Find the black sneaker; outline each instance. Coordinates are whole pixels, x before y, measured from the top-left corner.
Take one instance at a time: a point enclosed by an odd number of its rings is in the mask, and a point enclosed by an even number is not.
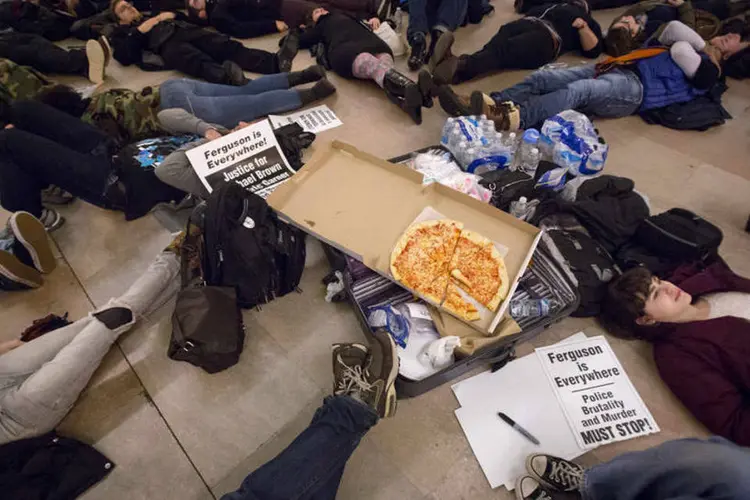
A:
[[[554,456],[543,454],[532,454],[527,458],[526,467],[530,475],[544,486],[553,490],[563,492],[575,492],[580,490],[584,475],[584,469],[577,464]]]
[[[428,57],[428,50],[425,33],[415,33],[409,41],[409,44],[411,48],[411,54],[408,61],[408,65],[411,70],[415,71],[421,68],[425,63]]]
[[[226,84],[236,86],[241,86],[247,84],[249,80],[246,77],[241,67],[237,63],[227,60],[222,63],[222,67],[224,70],[224,77]]]
[[[515,490],[516,500],[554,500],[553,496],[543,488],[537,480],[530,476],[524,475],[518,479]]]
[[[21,290],[40,287],[42,284],[42,276],[36,269],[21,262],[16,256],[9,252],[4,250],[0,250],[0,289],[12,291],[15,290]]]
[[[13,213],[9,220],[8,225],[18,243],[23,246],[24,251],[28,253],[28,257],[38,271],[45,273],[49,273],[55,269],[57,263],[50,244],[46,230],[42,222],[28,212],[21,211]]]
[[[298,30],[291,30],[282,40],[280,44],[280,48],[276,55],[280,72],[284,72],[289,73],[292,69],[292,63],[299,50],[300,36]]]

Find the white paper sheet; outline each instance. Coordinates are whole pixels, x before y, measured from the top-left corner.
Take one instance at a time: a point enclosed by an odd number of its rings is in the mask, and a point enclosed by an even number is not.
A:
[[[282,126],[296,122],[307,132],[318,133],[343,125],[343,123],[327,105],[321,105],[315,107],[296,112],[285,116],[273,115],[269,115],[268,117],[274,129],[280,128]]]
[[[485,372],[451,386],[462,407],[456,410],[456,415],[479,462],[492,488],[505,485],[508,490],[514,489],[516,480],[525,470],[525,459],[530,453],[539,452],[547,453],[567,459],[573,459],[587,451],[579,447],[538,358],[535,353],[513,361],[495,373]],[[501,411],[505,413],[539,440],[539,447],[533,444],[500,419],[496,414]],[[587,338],[582,332],[560,342],[565,343]]]

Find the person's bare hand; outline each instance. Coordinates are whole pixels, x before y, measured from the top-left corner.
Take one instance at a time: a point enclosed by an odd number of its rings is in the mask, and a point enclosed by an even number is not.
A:
[[[290,29],[289,28],[289,27],[284,21],[278,20],[275,21],[277,31],[280,32],[284,32]]]
[[[579,17],[574,20],[572,24],[572,27],[579,30],[588,27],[587,23],[584,19]]]
[[[242,121],[240,121],[237,126],[233,129],[232,128],[232,132],[240,130],[250,125],[250,123]]]
[[[368,25],[373,29],[371,30],[376,30],[380,27],[381,23],[379,19],[380,18],[374,17],[367,21]]]
[[[24,342],[19,339],[12,340],[0,343],[0,355],[4,354],[24,344]]]
[[[674,7],[678,7],[685,3],[685,0],[667,0],[667,3],[672,6]]]
[[[221,133],[214,129],[210,129],[205,132],[204,137],[210,141],[223,137]]]
[[[14,128],[14,125],[12,124],[8,124],[3,128],[6,129],[10,129]]]
[[[173,12],[162,12],[157,16],[160,20],[164,21],[168,20],[172,20],[176,18],[176,14]]]

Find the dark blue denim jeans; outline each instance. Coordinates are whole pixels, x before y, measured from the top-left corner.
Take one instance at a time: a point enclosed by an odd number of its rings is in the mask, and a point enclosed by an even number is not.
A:
[[[269,114],[285,112],[299,108],[302,104],[297,90],[289,88],[288,74],[282,73],[260,77],[240,86],[223,85],[187,79],[171,79],[160,85],[160,109],[181,108],[205,121],[233,129],[241,121],[250,121]]]
[[[409,24],[407,30],[407,39],[410,41],[414,34],[419,33],[427,34],[432,29],[443,31],[455,31],[463,22],[466,16],[468,7],[468,0],[409,0]]]
[[[223,496],[221,500],[334,500],[347,462],[366,432],[378,422],[378,416],[370,407],[347,396],[327,397],[315,414],[309,427],[304,431],[283,451],[275,458],[247,476],[238,490]]]
[[[644,451],[628,453],[617,457],[609,462],[594,467],[586,471],[581,492],[583,500],[743,500],[750,499],[750,449],[741,447],[721,437],[713,437],[707,440],[687,439],[671,441]]]
[[[588,64],[562,69],[539,70],[526,77],[521,83],[500,92],[492,92],[491,97],[497,102],[511,101],[520,106],[521,128],[527,128],[541,126],[545,120],[564,110],[573,109],[588,115],[609,118],[628,116],[636,112],[640,106],[643,94],[643,88],[639,78],[634,72],[628,70],[614,69],[595,78],[595,64]]]

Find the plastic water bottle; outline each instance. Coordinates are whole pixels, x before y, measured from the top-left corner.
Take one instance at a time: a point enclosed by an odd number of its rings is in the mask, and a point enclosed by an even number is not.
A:
[[[521,157],[523,157],[533,148],[538,146],[540,135],[536,129],[530,128],[525,131],[522,137],[520,148],[521,150]]]
[[[395,12],[393,17],[396,25],[396,32],[402,35],[404,30],[405,24],[404,19],[405,15],[403,9],[400,7],[398,7]]]
[[[534,177],[540,161],[541,155],[538,148],[532,147],[529,151],[522,152],[518,166],[518,170],[529,175],[529,176]]]
[[[531,318],[547,316],[550,311],[552,303],[549,299],[541,298],[543,299],[529,299],[529,300],[513,302],[510,307],[511,311],[511,316],[515,319]]]

